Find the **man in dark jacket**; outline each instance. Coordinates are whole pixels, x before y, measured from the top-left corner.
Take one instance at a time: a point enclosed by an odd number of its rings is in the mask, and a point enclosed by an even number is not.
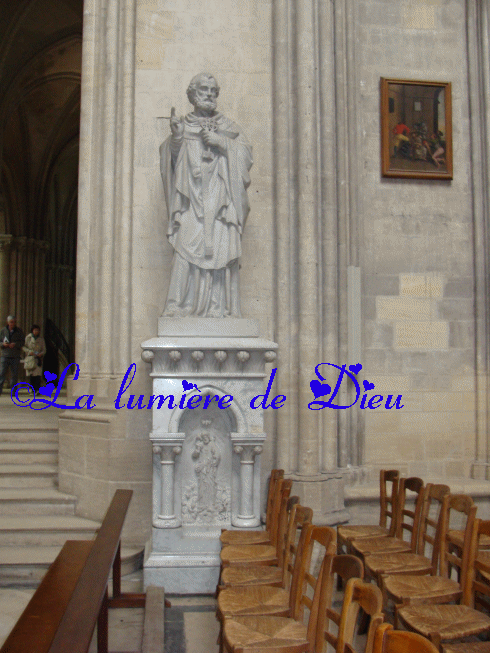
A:
[[[16,320],[15,316],[9,315],[7,319],[7,325],[0,332],[0,396],[1,394],[7,370],[10,366],[11,374],[11,387],[17,384],[18,378],[18,371],[22,348],[24,344],[25,338],[24,334],[20,328],[16,326]]]

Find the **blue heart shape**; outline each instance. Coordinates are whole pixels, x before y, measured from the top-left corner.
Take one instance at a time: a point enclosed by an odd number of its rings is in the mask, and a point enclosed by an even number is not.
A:
[[[365,391],[374,389],[375,388],[375,384],[369,382],[365,380],[364,379],[363,384]]]
[[[45,371],[44,374],[45,378],[48,382],[50,381],[54,381],[57,377],[57,375],[52,373],[48,371]]]
[[[349,366],[349,370],[353,372],[354,374],[358,374],[361,369],[362,369],[362,366],[359,362],[358,364],[352,365]]]
[[[45,386],[39,388],[39,394],[48,397],[50,397],[53,392],[56,386],[52,383],[50,383]]]
[[[315,399],[319,397],[324,396],[331,393],[331,386],[326,383],[322,383],[315,379],[310,382],[310,387],[315,397]]]
[[[182,383],[183,387],[185,391],[189,390],[195,387],[196,387],[195,384],[188,382],[185,380],[183,380]]]

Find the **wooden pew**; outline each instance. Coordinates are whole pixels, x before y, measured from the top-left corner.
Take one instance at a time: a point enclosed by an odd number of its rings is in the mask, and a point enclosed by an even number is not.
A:
[[[2,647],[0,653],[87,653],[97,624],[97,637],[98,653],[108,653],[108,608],[144,607],[147,603],[147,594],[121,593],[121,535],[124,521],[132,494],[132,490],[117,490],[94,541],[67,541]],[[164,643],[161,639],[157,650],[154,640],[159,632],[163,638],[163,608],[170,605],[164,598],[163,588],[148,588],[148,612],[145,616],[145,625],[154,629],[153,635],[146,633],[144,639],[147,653],[162,649]],[[112,597],[109,597],[108,587],[111,570],[113,578]],[[158,618],[159,605],[162,610]]]

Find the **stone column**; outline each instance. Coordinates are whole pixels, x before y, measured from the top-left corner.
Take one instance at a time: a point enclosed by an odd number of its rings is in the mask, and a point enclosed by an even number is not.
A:
[[[133,148],[136,0],[85,0],[84,7],[80,151],[77,270],[77,311],[76,357],[83,376],[99,380],[100,392],[104,392],[103,386],[116,374],[125,372],[131,360],[131,233],[133,174]],[[98,324],[98,338],[93,338],[93,323]],[[103,81],[95,73],[103,70]]]
[[[352,134],[355,117],[353,91],[345,91],[355,75],[354,49],[355,39],[353,6],[351,0],[336,0],[326,3],[315,0],[293,4],[283,0],[275,0],[273,5],[274,153],[274,194],[276,245],[275,311],[279,349],[277,388],[288,396],[288,404],[277,414],[278,466],[286,469],[296,481],[295,489],[314,509],[317,517],[325,522],[343,519],[341,480],[337,468],[351,463],[352,451],[357,445],[349,440],[349,433],[359,431],[333,410],[310,411],[307,404],[314,399],[309,386],[319,362],[347,363],[347,305],[339,299],[346,293],[347,265],[357,265],[357,214],[355,192],[355,144]]]
[[[46,272],[46,254],[49,248],[49,243],[42,241],[37,241],[37,244],[35,254],[35,266],[34,295],[34,302],[33,307],[34,321],[38,323],[43,328],[45,317],[45,305],[44,303],[46,292],[47,277]]]
[[[10,247],[12,239],[12,235],[1,234],[0,237],[0,323],[3,324],[10,310]]]
[[[476,291],[475,296],[475,315],[476,365],[475,383],[476,397],[476,431],[475,458],[472,468],[472,477],[480,479],[490,479],[490,402],[489,391],[490,353],[488,343],[488,335],[490,331],[490,285],[488,280],[490,272],[489,249],[489,223],[490,191],[488,185],[489,163],[487,154],[490,150],[490,76],[488,68],[488,62],[490,55],[490,10],[488,0],[467,0],[467,27],[470,116],[472,165],[474,232],[474,250]]]
[[[16,315],[19,325],[23,326],[25,318],[25,287],[26,283],[25,266],[25,257],[27,242],[27,237],[17,237],[13,239],[11,247],[14,255],[11,258],[11,264],[13,267],[13,275],[11,272],[11,289],[13,285],[13,291],[11,297],[11,303],[13,299],[14,306],[13,310]]]
[[[142,316],[136,315],[131,302],[138,289],[132,286],[133,260],[133,194],[135,169],[134,151],[136,12],[137,0],[84,0],[78,209],[75,350],[73,358],[81,370],[78,379],[68,383],[68,398],[93,394],[96,407],[90,410],[65,410],[60,417],[60,445],[59,476],[60,489],[78,495],[77,511],[97,520],[104,512],[104,505],[112,494],[115,480],[133,489],[132,510],[125,524],[126,531],[134,540],[148,532],[151,485],[151,448],[149,442],[142,443],[140,434],[148,432],[148,412],[115,408],[115,400],[124,376],[132,361],[139,360],[139,340],[135,325]],[[143,366],[139,365],[131,391],[146,393]],[[146,256],[142,247],[136,254]],[[101,454],[97,447],[99,442],[104,450]]]
[[[175,457],[182,452],[182,446],[178,445],[158,444],[153,446],[153,452],[160,456],[161,474],[160,497],[159,505],[158,520],[163,520],[166,527],[179,527],[181,523],[180,519],[176,519],[174,506],[175,494]]]
[[[235,521],[231,522],[237,526],[258,526],[254,513],[254,507],[253,503],[254,495],[254,467],[255,457],[262,453],[263,447],[259,445],[252,445],[234,444],[234,452],[240,456],[240,510]]]

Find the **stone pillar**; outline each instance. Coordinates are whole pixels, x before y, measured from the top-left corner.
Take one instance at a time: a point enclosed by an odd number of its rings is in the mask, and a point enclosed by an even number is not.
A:
[[[136,12],[137,0],[85,0],[83,30],[77,250],[75,361],[80,369],[78,380],[68,382],[68,399],[74,399],[82,395],[93,395],[96,407],[90,410],[65,410],[60,417],[60,489],[78,495],[77,513],[95,519],[103,515],[116,486],[123,485],[135,491],[125,526],[126,539],[141,541],[149,533],[151,508],[151,443],[141,435],[147,434],[149,411],[127,410],[125,400],[119,411],[114,403],[126,371],[133,360],[140,362],[139,339],[135,334],[135,324],[142,315],[135,315],[131,300],[140,289],[132,284],[133,264],[133,194],[135,169],[134,154]],[[142,373],[144,368],[140,363],[131,391],[145,393],[147,389]],[[146,256],[142,246],[137,255]]]
[[[352,81],[355,67],[353,51],[355,40],[353,3],[349,0],[336,0],[330,3],[311,0],[293,5],[284,0],[275,0],[273,6],[274,117],[274,194],[276,245],[275,311],[279,349],[278,389],[288,395],[288,402],[277,416],[278,466],[284,467],[295,480],[295,492],[308,499],[317,520],[330,523],[345,519],[342,495],[342,475],[336,469],[352,462],[352,451],[358,444],[349,440],[348,433],[359,431],[334,410],[310,411],[307,404],[313,399],[309,383],[315,376],[315,366],[321,362],[348,363],[347,340],[347,304],[340,299],[346,292],[348,265],[357,265],[357,219],[355,195],[355,143],[352,136],[355,113],[351,92],[345,90]]]
[[[4,323],[10,310],[10,247],[12,239],[12,235],[1,234],[0,237],[0,324]]]
[[[11,276],[11,287],[14,283],[14,291],[12,297],[14,300],[14,309],[19,325],[24,326],[25,318],[25,287],[26,283],[25,264],[25,257],[27,242],[27,237],[15,237],[12,242],[13,255],[11,258],[14,272]]]
[[[174,495],[175,475],[175,457],[182,452],[182,445],[173,445],[167,443],[163,444],[153,444],[153,451],[160,459],[161,470],[160,471],[161,478],[160,489],[160,505],[158,511],[158,521],[162,520],[166,527],[177,527],[181,525],[181,520],[176,518],[175,513],[175,499]],[[182,439],[184,438],[184,434],[182,434]]]
[[[259,445],[252,445],[234,444],[234,452],[240,456],[240,505],[239,514],[232,520],[232,524],[239,527],[258,526],[257,520],[254,514],[254,465],[255,457],[262,453],[263,447]]]
[[[475,303],[476,374],[475,379],[476,401],[476,433],[475,458],[472,468],[472,477],[480,479],[490,479],[490,399],[489,394],[490,352],[488,344],[488,335],[490,331],[490,297],[489,224],[490,190],[488,185],[489,163],[487,154],[490,150],[490,76],[488,68],[488,60],[490,56],[490,9],[488,0],[467,0],[467,27],[469,86],[471,145],[472,160],[477,163],[471,166],[473,181],[474,250],[476,291]]]
[[[77,244],[77,311],[76,356],[82,375],[89,379],[97,379],[99,386],[107,385],[109,379],[126,371],[131,359],[131,235],[133,171],[134,75],[135,20],[136,0],[85,0],[84,8],[80,149],[79,198]],[[93,323],[97,323],[98,338],[93,337]],[[102,71],[103,81],[95,72]]]
[[[33,307],[34,321],[40,324],[41,328],[43,327],[45,319],[45,302],[47,278],[46,269],[46,254],[49,249],[49,243],[42,241],[37,241],[37,245],[35,249],[35,271]]]

